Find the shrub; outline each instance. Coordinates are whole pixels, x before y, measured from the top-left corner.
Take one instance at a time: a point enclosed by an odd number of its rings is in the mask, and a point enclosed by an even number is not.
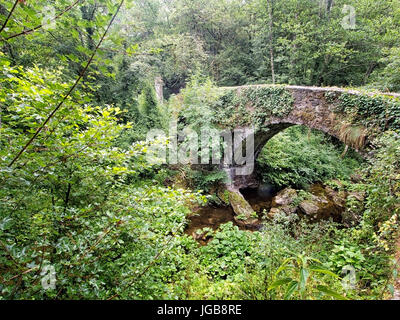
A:
[[[360,158],[353,153],[351,153],[344,158],[341,157],[341,151],[336,147],[321,133],[314,131],[307,133],[306,128],[302,127],[292,127],[274,136],[266,145],[257,160],[258,168],[258,172],[261,176],[263,181],[267,183],[271,183],[279,187],[291,186],[295,187],[304,188],[308,185],[315,182],[323,182],[327,180],[335,178],[342,179],[348,179],[352,172],[359,166]]]

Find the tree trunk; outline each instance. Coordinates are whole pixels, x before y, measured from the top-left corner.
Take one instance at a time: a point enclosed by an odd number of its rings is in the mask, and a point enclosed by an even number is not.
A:
[[[269,19],[269,32],[270,52],[270,61],[271,67],[272,83],[275,84],[275,75],[274,56],[274,47],[273,43],[274,39],[273,30],[273,0],[267,0],[268,9]]]
[[[334,2],[333,0],[328,0],[326,1],[327,3],[327,11],[328,15],[330,15]]]
[[[377,63],[373,62],[368,68],[365,74],[364,79],[364,84],[366,84],[368,80],[368,79],[374,70],[377,66]]]

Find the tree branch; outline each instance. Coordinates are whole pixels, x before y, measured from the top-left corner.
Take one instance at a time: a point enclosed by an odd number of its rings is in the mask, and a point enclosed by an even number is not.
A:
[[[42,125],[37,129],[35,133],[32,137],[27,143],[20,151],[17,155],[10,163],[7,167],[11,167],[19,158],[25,151],[29,146],[37,137],[46,125],[56,113],[62,106],[66,100],[75,89],[86,72],[89,66],[93,60],[96,53],[103,41],[118,13],[124,2],[124,0],[121,1],[115,13],[109,23],[104,33],[92,54],[85,67],[75,82],[63,98],[56,107],[49,115]]]
[[[4,30],[7,24],[13,13],[16,8],[17,5],[20,0],[16,0],[13,6],[6,19],[4,23],[0,29],[0,33]]]
[[[28,34],[38,30],[39,28],[40,30],[43,26],[43,24],[41,24],[35,27],[10,36],[6,37],[3,41],[5,40],[6,41],[10,39],[16,38],[16,37]],[[56,16],[52,19],[49,21],[55,21],[69,11],[80,2],[83,0],[76,0],[75,2],[67,7]]]
[[[174,238],[179,229],[185,224],[181,223],[176,229],[171,236],[165,243],[164,245],[150,262],[141,273],[136,276],[133,280],[126,285],[124,289],[128,288],[134,284],[138,279],[145,275],[150,268],[155,264],[160,257],[161,255],[166,249]],[[121,294],[117,293],[107,299],[108,300],[112,300],[119,296]]]

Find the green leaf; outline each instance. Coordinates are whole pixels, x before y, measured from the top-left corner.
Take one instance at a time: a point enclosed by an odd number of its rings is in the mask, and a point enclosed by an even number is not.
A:
[[[295,291],[297,287],[298,289],[298,282],[296,281],[292,281],[290,285],[289,285],[284,297],[284,300],[288,300],[292,295],[294,291]]]
[[[338,293],[331,290],[324,286],[320,285],[318,287],[317,285],[317,290],[321,292],[338,300],[349,300],[349,299],[343,296]]]
[[[323,274],[329,275],[337,279],[341,278],[340,277],[334,273],[326,269],[310,269],[310,271]]]
[[[290,278],[283,278],[285,279],[281,279],[276,281],[271,284],[271,286],[269,286],[268,291],[272,290],[276,288],[291,282],[294,280]]]
[[[301,268],[300,273],[300,281],[299,285],[301,293],[302,292],[304,292],[306,287],[307,281],[309,274],[308,270],[305,268]]]
[[[275,274],[275,276],[279,275],[281,272],[287,268],[286,265],[292,260],[291,258],[287,258],[281,265],[278,269]]]

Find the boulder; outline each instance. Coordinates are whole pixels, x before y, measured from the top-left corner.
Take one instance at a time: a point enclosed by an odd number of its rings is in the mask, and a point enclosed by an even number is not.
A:
[[[299,205],[299,211],[303,214],[307,216],[312,220],[319,220],[333,218],[333,220],[338,222],[342,220],[341,214],[343,211],[343,207],[340,206],[327,196],[323,195],[315,196],[317,195],[312,195],[311,199],[306,200],[302,201]]]
[[[331,200],[333,202],[338,206],[342,208],[345,208],[346,204],[346,199],[347,195],[346,192],[342,191],[340,191],[338,192],[329,187],[325,187],[325,190],[326,194]]]
[[[255,213],[253,209],[240,192],[239,190],[235,189],[228,189],[229,197],[229,201],[236,216],[234,218],[237,223],[241,226],[248,227],[255,227],[260,224],[258,218],[254,217]]]
[[[272,201],[272,207],[284,206],[288,206],[292,204],[297,197],[297,192],[295,189],[289,188],[285,188],[285,189],[281,191],[276,195]]]
[[[352,198],[360,202],[364,202],[365,198],[365,193],[363,192],[351,192],[348,194],[348,198]]]
[[[279,208],[271,208],[269,212],[267,213],[267,217],[272,220],[278,215],[282,212],[281,211]]]
[[[298,211],[298,207],[292,205],[288,206],[284,206],[279,208],[284,212],[289,215],[289,214],[293,214],[297,212]]]
[[[267,215],[271,220],[279,212],[283,212],[289,215],[296,213],[302,214],[314,221],[331,218],[337,222],[343,222],[343,213],[346,208],[346,202],[348,195],[359,200],[363,199],[363,195],[359,193],[350,193],[349,195],[344,191],[336,191],[330,187],[326,187],[321,184],[313,184],[309,190],[309,198],[303,200],[297,206],[295,203],[298,199],[298,193],[295,189],[287,188],[279,192],[272,200],[272,208]]]
[[[291,188],[285,188],[285,189],[279,192],[272,200],[271,206],[272,208],[269,212],[268,217],[273,216],[274,216],[279,212],[283,212],[289,215],[289,214],[293,214],[297,211],[297,207],[293,205],[294,202],[298,195],[296,190]]]
[[[317,203],[311,200],[305,200],[299,204],[299,208],[303,214],[304,214],[313,218],[316,218],[320,209],[320,208]]]

